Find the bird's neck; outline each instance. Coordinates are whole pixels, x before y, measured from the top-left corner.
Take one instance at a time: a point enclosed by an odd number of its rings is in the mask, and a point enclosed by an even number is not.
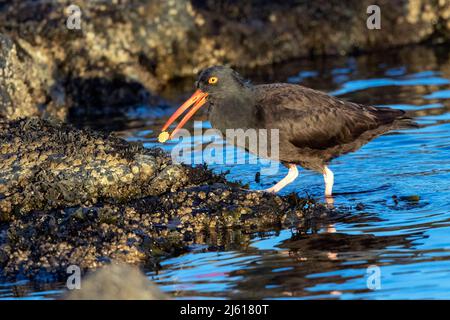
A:
[[[239,94],[230,94],[212,98],[210,102],[209,117],[212,126],[217,129],[224,131],[227,129],[244,129],[255,128],[254,117],[256,101],[251,87],[245,87],[239,91]]]

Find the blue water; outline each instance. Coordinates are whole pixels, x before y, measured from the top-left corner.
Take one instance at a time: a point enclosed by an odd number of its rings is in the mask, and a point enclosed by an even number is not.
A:
[[[328,219],[307,224],[291,230],[276,230],[262,234],[243,234],[238,230],[230,230],[223,248],[206,242],[193,244],[189,253],[163,261],[161,270],[148,272],[148,277],[160,285],[163,290],[178,298],[195,298],[366,299],[450,299],[450,58],[448,52],[419,48],[402,50],[388,57],[384,54],[318,61],[300,61],[249,74],[257,82],[287,81],[307,85],[356,102],[403,109],[411,113],[423,127],[417,129],[391,132],[374,140],[356,152],[336,159],[330,166],[335,174],[335,213]],[[147,147],[159,145],[155,139],[159,129],[173,110],[141,108],[130,115],[119,134],[130,140],[142,140]],[[283,167],[274,175],[262,175],[260,183],[255,182],[255,174],[261,169],[261,165],[234,165],[212,164],[212,168],[218,172],[229,170],[228,178],[248,183],[251,189],[267,188],[286,174],[287,170]],[[301,196],[309,195],[323,202],[323,176],[301,169],[296,181],[284,189],[282,193],[296,192]],[[20,296],[27,298],[51,298],[54,292],[46,288],[33,287]],[[0,285],[0,298],[19,296],[11,288],[21,287],[16,284]],[[181,102],[189,93],[190,87],[183,86],[172,101]],[[370,283],[373,269],[380,271],[376,288]],[[161,146],[169,151],[175,145],[170,143]],[[202,143],[200,137],[194,137],[194,143]],[[247,156],[240,151],[239,157]],[[203,127],[210,127],[205,121]]]

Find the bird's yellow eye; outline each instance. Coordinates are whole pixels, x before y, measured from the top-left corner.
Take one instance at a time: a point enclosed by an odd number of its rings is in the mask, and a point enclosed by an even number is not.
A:
[[[214,77],[210,77],[208,80],[209,85],[210,84],[214,84],[217,83],[218,79],[219,78],[212,76]]]

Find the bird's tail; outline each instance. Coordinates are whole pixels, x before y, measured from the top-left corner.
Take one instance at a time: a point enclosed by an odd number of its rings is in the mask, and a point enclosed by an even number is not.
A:
[[[407,129],[420,128],[420,125],[416,122],[413,119],[413,118],[406,116],[403,117],[395,120],[394,123],[396,129]]]
[[[378,107],[377,110],[376,115],[381,124],[392,124],[393,128],[391,129],[407,129],[418,128],[420,127],[405,111],[397,109]]]

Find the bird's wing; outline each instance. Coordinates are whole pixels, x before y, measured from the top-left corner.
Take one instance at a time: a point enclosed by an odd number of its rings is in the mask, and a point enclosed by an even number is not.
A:
[[[255,86],[258,99],[257,106],[264,115],[265,128],[276,128],[295,146],[299,148],[324,149],[352,142],[365,132],[391,123],[404,114],[404,111],[387,108],[376,108],[343,101],[319,91],[313,90],[299,85],[289,84],[271,84]]]

